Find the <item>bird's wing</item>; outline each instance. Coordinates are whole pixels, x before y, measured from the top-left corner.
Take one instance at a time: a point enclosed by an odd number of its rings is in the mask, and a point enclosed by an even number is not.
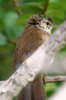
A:
[[[31,30],[32,29],[28,30],[24,33],[23,32],[22,37],[21,35],[17,42],[15,54],[14,63],[14,65],[15,69],[17,65],[18,66],[20,64],[26,59],[34,53],[37,48],[49,38],[49,36],[50,35],[45,35],[43,31],[42,30],[40,34],[40,31],[34,30],[33,29]],[[46,38],[47,36],[48,38]],[[29,32],[29,33],[28,34],[28,32]]]

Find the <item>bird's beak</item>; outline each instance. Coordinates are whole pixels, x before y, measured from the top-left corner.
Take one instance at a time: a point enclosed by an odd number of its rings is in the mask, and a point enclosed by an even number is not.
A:
[[[59,25],[57,25],[53,23],[52,22],[52,27],[55,28],[59,27],[57,26]]]

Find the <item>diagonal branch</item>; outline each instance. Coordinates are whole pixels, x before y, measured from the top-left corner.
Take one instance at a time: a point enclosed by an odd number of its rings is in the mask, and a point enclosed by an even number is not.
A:
[[[19,4],[17,0],[13,0],[13,3],[16,8],[17,6],[18,8]],[[22,15],[22,11],[19,9],[16,10],[19,15]]]
[[[0,100],[4,100],[5,97],[5,100],[12,100],[14,96],[17,96],[21,90],[25,87],[26,87],[26,86],[28,83],[33,81],[37,75],[41,74],[43,70],[44,74],[46,71],[47,75],[49,73],[53,73],[53,70],[55,73],[57,69],[53,68],[55,69],[52,69],[51,64],[52,58],[53,60],[54,55],[58,54],[57,53],[62,47],[63,46],[66,44],[66,22],[64,23],[63,23],[51,37],[46,43],[42,44],[42,46],[40,46],[36,52],[28,58],[22,63],[17,71],[7,80],[0,86]],[[59,68],[58,68],[59,70],[61,69]],[[65,70],[66,72],[66,69]]]
[[[5,31],[2,31],[2,33],[6,38],[7,42],[10,43],[14,45],[16,45],[16,42],[9,38]]]
[[[10,43],[14,45],[16,45],[16,42],[6,37],[6,40]]]

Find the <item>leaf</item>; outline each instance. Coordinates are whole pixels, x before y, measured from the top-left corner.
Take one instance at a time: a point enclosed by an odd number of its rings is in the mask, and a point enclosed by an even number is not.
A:
[[[18,14],[16,12],[8,11],[10,12],[6,13],[6,17],[5,15],[4,20],[5,27],[10,27],[14,25],[16,21],[17,17],[18,19]]]
[[[17,19],[16,24],[20,26],[23,25],[25,25],[27,23],[27,19],[33,14],[30,13],[26,13],[28,14],[25,14],[21,16]]]
[[[54,9],[47,11],[46,14],[50,16],[56,17],[60,19],[64,18],[64,14],[65,16],[64,11],[56,10],[52,10]]]
[[[6,45],[7,41],[5,36],[4,35],[0,33],[0,46]]]
[[[65,17],[65,10],[61,4],[59,3],[58,3],[54,2],[56,3],[52,2],[50,3],[49,4],[48,9],[46,13],[46,15],[50,16],[52,18],[53,17],[56,23],[57,22],[58,24],[62,24],[60,23],[63,22]]]
[[[19,6],[15,8],[17,9],[22,8],[20,9],[25,9],[29,7],[37,7],[41,9],[43,9],[42,2],[27,2],[23,3]]]
[[[50,0],[50,2],[59,2],[59,0]]]
[[[60,0],[59,4],[60,2],[60,5],[62,5],[66,12],[66,0]]]
[[[54,83],[50,83],[52,84],[46,84],[45,88],[46,90],[47,95],[50,96],[51,96],[52,92],[53,94],[54,92],[57,88],[56,84]]]
[[[4,26],[3,21],[5,14],[5,13],[3,8],[0,8],[0,30],[3,29]]]
[[[21,34],[23,29],[22,26],[20,27],[16,25],[16,21],[18,17],[18,14],[15,12],[10,11],[10,12],[7,13],[4,19],[4,25],[5,29],[4,29],[7,35],[10,39],[15,39]]]

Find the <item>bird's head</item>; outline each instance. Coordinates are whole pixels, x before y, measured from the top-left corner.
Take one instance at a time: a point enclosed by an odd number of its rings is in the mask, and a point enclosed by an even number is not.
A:
[[[45,18],[41,16],[37,15],[33,15],[33,16],[29,18],[28,23],[28,24],[33,25],[40,29],[49,33],[51,33],[52,28],[57,27],[54,23],[53,24],[50,18]]]

